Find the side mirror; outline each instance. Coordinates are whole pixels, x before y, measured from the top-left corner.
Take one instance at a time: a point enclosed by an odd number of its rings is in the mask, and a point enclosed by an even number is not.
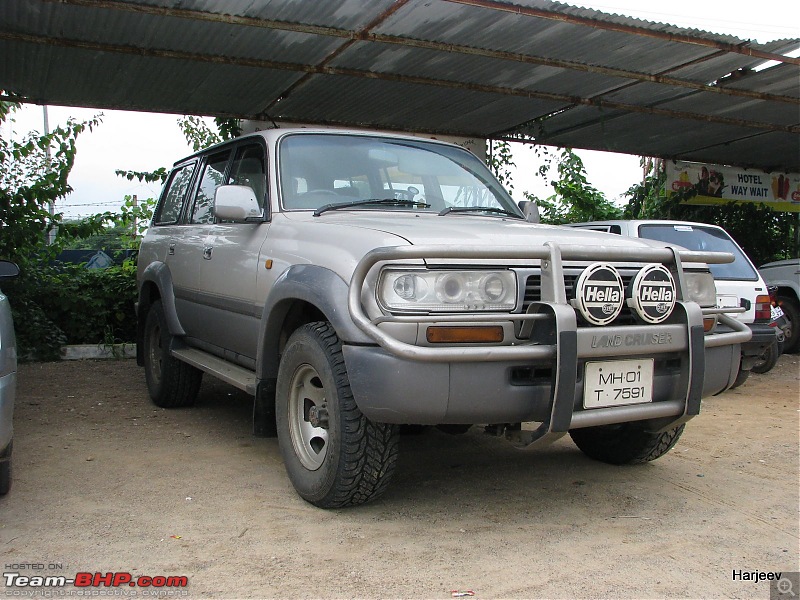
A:
[[[531,201],[519,201],[518,204],[519,207],[522,211],[525,217],[526,221],[533,223],[540,223],[540,214],[537,206],[535,202]]]
[[[10,261],[4,260],[0,260],[0,279],[12,278],[17,276],[20,272],[19,267],[14,263]]]
[[[243,222],[263,219],[263,212],[259,206],[253,189],[249,186],[237,185],[224,185],[218,187],[215,194],[214,207],[214,214],[216,218],[224,221]]]

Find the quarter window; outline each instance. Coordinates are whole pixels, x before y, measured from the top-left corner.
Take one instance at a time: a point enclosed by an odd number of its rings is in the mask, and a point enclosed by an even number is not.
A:
[[[195,198],[191,221],[193,223],[205,224],[214,222],[213,205],[216,189],[223,184],[225,171],[230,155],[230,151],[224,151],[212,155],[207,159],[199,187]]]
[[[196,163],[191,163],[174,170],[164,195],[162,203],[154,219],[154,223],[159,224],[165,224],[176,223],[180,217],[182,206],[190,184]]]
[[[251,144],[239,148],[236,153],[228,179],[227,184],[250,186],[254,192],[260,207],[264,207],[266,188],[266,176],[264,150],[260,144]]]

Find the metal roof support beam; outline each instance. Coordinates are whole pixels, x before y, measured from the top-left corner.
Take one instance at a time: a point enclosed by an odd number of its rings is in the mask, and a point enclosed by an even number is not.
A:
[[[374,72],[328,66],[308,65],[256,59],[239,58],[215,55],[204,55],[181,51],[145,48],[17,33],[0,32],[0,39],[44,45],[58,46],[103,52],[109,52],[140,56],[252,67],[324,75],[339,75],[365,79],[373,79],[481,92],[498,95],[547,100],[572,105],[582,105],[678,118],[779,132],[800,133],[800,125],[783,125],[712,115],[708,115],[587,98],[465,82],[442,80],[416,76]],[[250,117],[264,115],[240,115]]]
[[[426,40],[422,40],[369,32],[409,1],[398,2],[359,32],[338,28],[231,15],[210,13],[191,9],[144,5],[118,0],[47,0],[63,4],[126,11],[144,14],[279,30],[349,39],[350,43],[345,44],[321,64],[326,64],[356,41],[366,41],[504,60],[540,66],[547,66],[659,84],[681,87],[725,95],[793,104],[800,104],[800,98],[741,89],[734,89],[709,85],[659,74],[651,74],[577,62]],[[716,57],[719,53],[713,53],[686,64],[692,64]],[[463,0],[463,3],[472,4],[471,0]],[[787,57],[776,55],[781,58],[786,61]],[[461,0],[448,0],[456,3]]]
[[[354,44],[360,39],[367,35],[370,30],[380,25],[393,14],[411,0],[395,0],[394,4],[372,20],[364,27],[346,42],[342,44],[321,61],[318,66],[324,66],[329,64],[337,57]],[[276,103],[287,97],[295,90],[306,84],[312,77],[314,73],[308,73],[300,79],[292,84],[265,108],[262,112],[267,115]]]
[[[749,90],[726,88],[668,76],[660,73],[652,74],[630,71],[616,68],[534,56],[495,50],[484,49],[439,42],[435,42],[377,34],[368,34],[367,40],[405,46],[499,59],[540,66],[547,66],[634,80],[631,85],[642,82],[654,83],[725,95],[793,104],[800,104],[800,98],[779,95]],[[712,58],[718,57],[720,53],[716,52],[669,70],[674,70]]]
[[[484,8],[499,11],[587,26],[592,28],[619,32],[664,40],[668,41],[703,46],[752,57],[792,64],[800,66],[800,58],[790,57],[753,48],[748,45],[739,45],[683,34],[677,34],[630,25],[617,23],[562,13],[550,10],[521,6],[495,0],[443,0],[452,3]]]

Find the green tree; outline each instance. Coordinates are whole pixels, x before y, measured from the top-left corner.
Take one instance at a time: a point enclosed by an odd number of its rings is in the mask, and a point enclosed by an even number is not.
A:
[[[99,115],[90,120],[81,122],[70,119],[65,126],[59,126],[47,135],[32,131],[20,141],[0,138],[0,256],[17,262],[22,266],[33,257],[40,256],[48,251],[45,241],[47,231],[57,227],[61,239],[66,240],[88,235],[101,229],[106,217],[101,215],[76,223],[64,223],[61,213],[50,214],[49,205],[63,198],[72,190],[68,183],[68,177],[74,163],[77,139],[80,134],[99,125],[101,121]],[[0,126],[7,121],[21,105],[13,102],[0,102]]]
[[[621,218],[622,211],[606,198],[603,194],[588,182],[585,167],[580,157],[571,149],[562,149],[557,164],[558,179],[550,181],[555,193],[546,199],[539,199],[529,193],[525,194],[528,199],[536,202],[540,209],[541,222],[551,224],[560,224]]]

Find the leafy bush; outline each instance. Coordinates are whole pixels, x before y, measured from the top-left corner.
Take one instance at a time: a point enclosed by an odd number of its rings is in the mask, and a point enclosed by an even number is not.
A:
[[[136,296],[135,267],[131,263],[104,269],[89,269],[75,265],[57,266],[28,263],[28,269],[19,278],[4,284],[4,291],[12,300],[12,309],[21,359],[56,359],[63,344],[107,344],[135,341],[136,317],[134,307]]]

